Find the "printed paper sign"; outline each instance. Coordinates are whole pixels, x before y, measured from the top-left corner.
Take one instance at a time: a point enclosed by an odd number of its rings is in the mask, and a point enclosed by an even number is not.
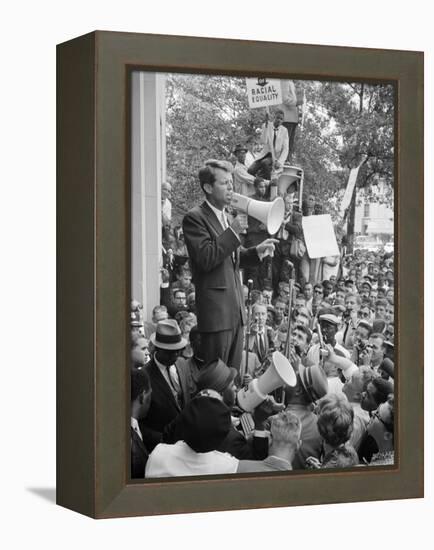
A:
[[[246,78],[246,82],[249,105],[250,109],[282,104],[282,99],[281,82],[279,79],[257,78]]]
[[[310,259],[339,255],[339,251],[333,226],[331,216],[328,214],[324,215],[320,215],[304,216],[302,219],[302,225],[304,234],[304,238],[306,245],[308,254]]]

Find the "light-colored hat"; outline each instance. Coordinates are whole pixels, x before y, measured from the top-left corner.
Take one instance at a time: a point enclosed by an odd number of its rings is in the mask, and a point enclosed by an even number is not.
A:
[[[340,322],[339,318],[336,315],[327,313],[328,314],[323,314],[319,316],[319,320],[320,322],[322,321],[327,322],[336,326],[339,326]]]
[[[158,322],[156,332],[151,335],[150,338],[151,343],[157,348],[175,351],[185,348],[187,344],[187,340],[182,337],[180,329],[177,322],[171,318]]]

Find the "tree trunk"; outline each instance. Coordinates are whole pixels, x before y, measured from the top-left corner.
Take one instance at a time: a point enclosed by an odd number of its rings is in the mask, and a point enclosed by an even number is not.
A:
[[[355,211],[357,192],[357,187],[355,184],[353,191],[352,198],[349,207],[348,213],[347,232],[347,253],[352,254],[354,247],[354,237],[355,215]]]

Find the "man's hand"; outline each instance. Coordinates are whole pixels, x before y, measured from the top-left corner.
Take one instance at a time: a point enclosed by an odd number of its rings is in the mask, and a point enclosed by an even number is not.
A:
[[[277,403],[272,395],[268,395],[266,399],[259,405],[255,409],[253,413],[255,424],[256,429],[260,430],[264,428],[264,424],[268,417],[282,411],[286,406],[282,403]]]
[[[295,372],[298,372],[301,361],[300,357],[297,354],[293,346],[290,346],[289,351],[289,360]]]
[[[248,386],[253,379],[251,375],[250,374],[245,374],[243,377],[242,384],[243,388],[245,386]]]
[[[327,346],[323,348],[320,348],[320,356],[322,359],[326,359],[329,358],[330,354],[330,351]]]
[[[332,363],[334,363],[334,361],[336,358],[337,357],[333,347],[331,344],[326,344],[326,347],[328,351],[328,356],[327,354],[328,360]]]
[[[321,467],[321,463],[316,457],[310,456],[306,458],[305,463],[308,469],[320,469]]]
[[[238,235],[244,232],[248,227],[248,223],[247,216],[242,214],[238,214],[233,220],[231,224],[230,225],[233,231]]]
[[[275,248],[275,244],[279,242],[278,239],[270,238],[264,241],[255,247],[258,255],[260,259],[261,260],[267,256],[269,256],[273,257]]]
[[[274,168],[277,170],[281,168],[282,166],[282,164],[277,160],[275,160],[274,163]]]
[[[167,269],[163,268],[161,270],[161,279],[162,283],[168,283],[170,279],[169,273]]]
[[[359,356],[359,360],[363,366],[370,366],[371,362],[372,354],[372,350],[373,349],[366,345],[365,349],[360,352]]]

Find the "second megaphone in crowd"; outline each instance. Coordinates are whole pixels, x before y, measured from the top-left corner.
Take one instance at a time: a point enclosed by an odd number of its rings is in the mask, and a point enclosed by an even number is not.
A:
[[[237,396],[238,405],[246,412],[251,412],[262,402],[266,399],[268,394],[280,387],[286,385],[292,387],[296,386],[296,374],[288,359],[282,353],[275,351],[272,355],[272,360],[270,365],[266,371],[258,378],[251,381],[249,385],[238,391]]]
[[[277,197],[273,202],[267,202],[259,201],[237,193],[233,193],[232,198],[232,206],[241,212],[253,217],[263,223],[266,227],[269,234],[272,235],[278,231],[283,221],[285,208],[283,199],[281,197]]]
[[[277,186],[279,194],[283,195],[287,193],[294,193],[300,190],[299,189],[300,183],[303,177],[303,170],[298,167],[289,165],[288,163],[285,163],[282,172],[279,176],[277,180]]]

